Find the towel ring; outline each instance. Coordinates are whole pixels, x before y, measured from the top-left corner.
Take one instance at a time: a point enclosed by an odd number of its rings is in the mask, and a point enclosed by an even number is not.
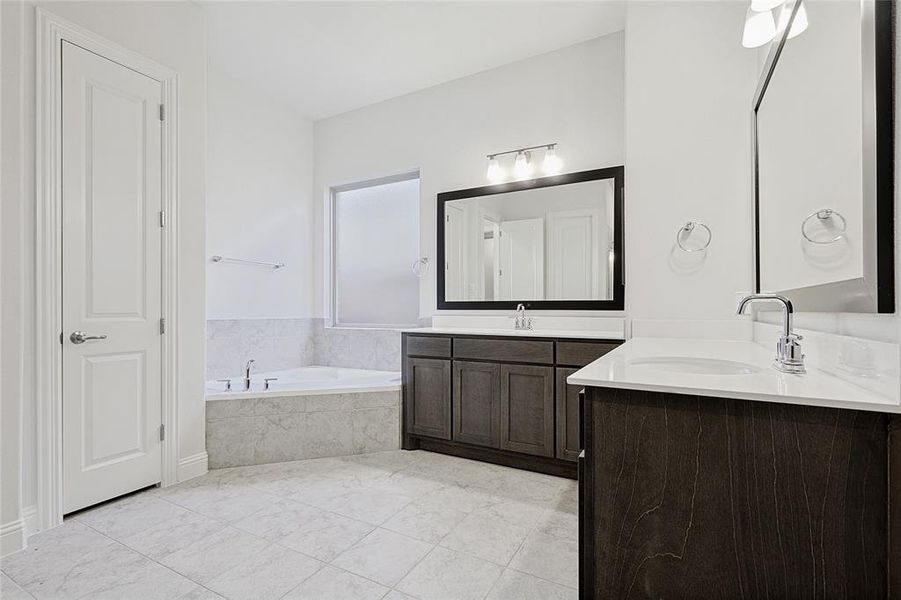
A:
[[[712,240],[712,231],[705,223],[698,221],[688,221],[677,231],[676,240],[678,247],[685,252],[697,252],[706,250],[709,246]],[[690,248],[685,246],[682,241],[683,235],[687,235],[692,233],[696,227],[703,228],[706,232],[706,242],[698,247],[694,248]]]
[[[844,216],[840,213],[832,209],[826,208],[814,212],[809,215],[802,221],[801,228],[802,236],[809,242],[815,244],[823,245],[835,243],[845,237],[845,233],[847,228],[847,222]],[[837,235],[829,240],[816,240],[811,238],[806,232],[806,225],[815,216],[820,222],[831,221],[836,216],[841,222],[841,226]]]
[[[429,258],[423,257],[418,259],[411,264],[411,270],[414,275],[418,278],[422,278],[428,269],[429,263]]]

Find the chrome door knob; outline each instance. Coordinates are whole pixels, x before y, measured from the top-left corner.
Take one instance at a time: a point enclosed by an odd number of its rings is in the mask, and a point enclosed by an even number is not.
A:
[[[89,335],[84,332],[80,331],[74,331],[69,337],[70,341],[74,344],[81,344],[89,340],[100,340],[107,339],[107,335]]]

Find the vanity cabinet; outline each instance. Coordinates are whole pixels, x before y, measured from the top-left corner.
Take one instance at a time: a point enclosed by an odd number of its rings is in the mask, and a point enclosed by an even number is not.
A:
[[[500,366],[501,378],[501,447],[507,450],[540,456],[547,456],[551,457],[555,455],[555,413],[554,367],[504,364]]]
[[[450,363],[446,360],[417,357],[405,358],[403,370],[404,374],[403,385],[405,392],[409,397],[409,410],[404,412],[406,429],[412,434],[422,435],[446,440],[451,439],[451,374]]]
[[[501,366],[493,363],[453,360],[453,379],[451,385],[453,397],[452,413],[454,417],[453,422],[453,440],[460,442],[495,448],[500,446]]]
[[[567,385],[566,376],[620,345],[619,341],[526,337],[404,333],[402,342],[404,417],[403,448],[424,449],[575,478],[579,451],[579,386]]]
[[[899,540],[901,505],[901,416],[877,412],[588,386],[584,406],[584,458],[580,462],[580,599],[614,598],[901,598],[901,544]]]

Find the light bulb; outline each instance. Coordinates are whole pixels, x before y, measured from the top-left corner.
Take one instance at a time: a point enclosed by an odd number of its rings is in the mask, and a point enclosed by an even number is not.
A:
[[[760,12],[753,11],[749,6],[747,11],[742,40],[742,46],[746,48],[756,48],[764,45],[770,42],[775,37],[776,29],[774,17],[770,11]]]
[[[562,170],[563,164],[561,159],[557,155],[555,145],[552,145],[547,147],[544,158],[543,167],[544,172],[551,175],[560,173]]]
[[[524,179],[529,177],[532,173],[532,166],[529,152],[519,151],[516,156],[513,171],[517,179]]]
[[[785,0],[751,0],[751,9],[756,12],[761,12],[770,11],[783,4]]]
[[[803,33],[808,27],[808,18],[805,5],[803,1],[799,4],[788,35],[788,39],[791,39]]]
[[[498,161],[496,156],[490,156],[486,175],[488,180],[494,183],[502,182],[504,178],[504,172]]]

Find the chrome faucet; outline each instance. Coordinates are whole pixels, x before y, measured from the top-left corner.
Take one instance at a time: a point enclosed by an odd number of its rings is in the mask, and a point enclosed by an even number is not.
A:
[[[532,319],[525,314],[525,307],[523,303],[519,303],[516,309],[516,313],[514,323],[514,330],[532,330]]]
[[[255,364],[255,359],[251,359],[247,361],[245,368],[245,374],[243,380],[243,387],[244,391],[249,391],[251,386],[251,379],[250,374],[254,364]]]
[[[777,343],[774,367],[783,372],[797,374],[802,374],[806,372],[804,364],[804,355],[801,348],[800,342],[803,338],[793,332],[793,307],[791,301],[786,297],[775,294],[753,294],[741,299],[736,314],[742,314],[749,303],[756,301],[773,301],[781,303],[783,308],[783,331]]]

